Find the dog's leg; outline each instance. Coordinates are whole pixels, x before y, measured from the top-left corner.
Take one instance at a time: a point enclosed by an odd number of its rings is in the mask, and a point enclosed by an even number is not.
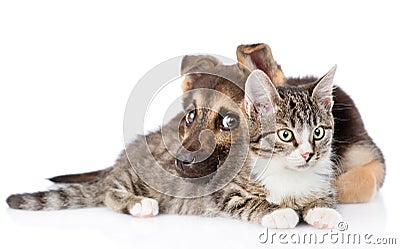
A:
[[[385,166],[381,154],[376,152],[376,146],[354,145],[344,155],[342,166],[344,173],[338,176],[334,182],[337,192],[337,198],[340,203],[361,203],[370,201],[375,195],[377,191],[382,185],[385,174]]]

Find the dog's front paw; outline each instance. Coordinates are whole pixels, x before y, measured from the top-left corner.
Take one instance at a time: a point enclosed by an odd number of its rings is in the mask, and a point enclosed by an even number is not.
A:
[[[268,214],[263,217],[261,222],[264,227],[271,228],[283,228],[281,229],[289,228],[293,228],[297,225],[299,221],[299,217],[298,215],[293,209],[289,208],[283,208],[274,211]]]
[[[152,217],[157,215],[159,211],[158,204],[158,203],[155,199],[149,198],[144,198],[139,202],[134,204],[134,205],[129,211],[130,214],[136,217]]]
[[[308,211],[304,219],[306,222],[316,228],[325,229],[327,229],[336,228],[339,223],[342,219],[341,215],[334,209],[330,208],[317,207]]]

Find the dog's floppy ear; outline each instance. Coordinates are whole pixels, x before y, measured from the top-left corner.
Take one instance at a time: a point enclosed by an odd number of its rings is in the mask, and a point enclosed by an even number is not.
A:
[[[266,73],[271,80],[275,86],[279,86],[283,85],[285,81],[285,77],[280,67],[274,59],[270,47],[266,44],[259,43],[261,44],[239,45],[236,52],[238,61],[247,67],[252,71],[258,69],[259,69]]]
[[[183,57],[181,64],[181,70],[180,72],[182,76],[186,75],[185,79],[182,84],[183,92],[188,90],[193,89],[193,83],[196,77],[200,76],[201,73],[210,73],[216,66],[220,64],[220,61],[216,58],[212,56],[206,55],[187,55]]]
[[[220,64],[220,61],[216,58],[212,56],[208,55],[187,55],[183,57],[181,64],[181,75],[183,75],[189,73],[199,73],[206,72],[210,69],[215,67],[216,65]]]

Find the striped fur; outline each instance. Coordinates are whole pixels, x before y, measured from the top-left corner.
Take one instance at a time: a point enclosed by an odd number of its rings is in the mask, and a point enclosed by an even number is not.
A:
[[[104,206],[103,201],[103,193],[100,182],[96,181],[91,183],[71,184],[61,186],[56,190],[52,190],[40,192],[24,194],[17,194],[9,196],[6,201],[11,208],[29,210],[51,210],[68,209],[90,207]]]
[[[156,183],[161,187],[174,190],[177,195],[184,195],[188,191],[193,191],[193,189],[183,189],[174,182],[168,182],[160,175],[154,173],[154,168],[158,164],[165,170],[175,175],[179,174],[175,166],[175,159],[165,147],[165,136],[161,136],[161,131],[157,131],[144,136],[140,136],[123,151],[113,167],[100,171],[56,177],[49,179],[55,182],[71,182],[63,185],[57,190],[27,194],[12,195],[6,200],[11,208],[30,210],[50,210],[102,206],[106,206],[117,212],[135,215],[134,209],[146,199],[151,198],[158,203],[159,213],[170,214],[181,214],[211,216],[224,216],[251,222],[260,223],[265,216],[277,210],[284,208],[292,208],[301,218],[313,207],[334,207],[334,192],[329,188],[318,191],[313,191],[297,198],[286,196],[277,203],[267,201],[269,192],[262,183],[250,181],[250,173],[255,159],[261,154],[255,145],[244,165],[232,181],[221,189],[208,195],[194,198],[181,198],[162,193],[151,187],[137,173],[141,175],[151,175],[151,183]],[[184,84],[184,91],[198,87],[214,89],[224,93],[240,105],[241,111],[245,113],[244,91],[231,86],[229,81],[216,76],[197,74],[193,76],[188,76]],[[233,76],[239,84],[239,88],[243,89],[249,72],[239,65],[226,66],[220,65],[213,58],[210,63],[206,63],[210,56],[185,58],[196,65],[200,58],[202,69],[210,67],[214,73],[220,71],[224,74]],[[261,120],[249,118],[241,120],[241,124],[248,124],[252,146],[265,140],[261,131]],[[183,127],[181,113],[163,128],[163,133],[173,134],[176,127],[181,127],[185,132],[185,137],[196,132]],[[227,145],[229,135],[217,135],[217,149]],[[219,128],[215,128],[215,122],[203,122],[198,125],[198,129],[216,129],[220,134]],[[198,103],[205,96],[196,95],[184,99],[184,105],[190,105],[193,99]],[[210,105],[230,110],[228,106],[213,99],[206,101]],[[211,112],[203,112],[208,117],[202,120],[212,118],[218,121],[219,117]],[[297,96],[290,88],[286,94],[282,88],[282,94]],[[217,162],[217,168],[221,162],[221,154],[218,160],[207,161],[211,163]],[[186,72],[188,65],[182,65]],[[247,155],[245,154],[235,156],[242,157]],[[199,185],[200,189],[207,185]]]

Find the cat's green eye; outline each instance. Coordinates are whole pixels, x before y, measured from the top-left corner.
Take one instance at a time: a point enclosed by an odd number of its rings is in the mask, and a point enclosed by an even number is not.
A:
[[[323,138],[325,134],[325,130],[321,127],[317,127],[314,131],[313,134],[314,140],[319,140]]]
[[[293,140],[294,139],[293,132],[287,129],[283,129],[278,131],[278,135],[281,140],[285,142],[289,142]]]

